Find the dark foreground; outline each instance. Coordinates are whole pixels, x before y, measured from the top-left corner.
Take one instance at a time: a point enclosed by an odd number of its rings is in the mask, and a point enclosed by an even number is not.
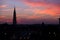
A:
[[[0,40],[60,40],[60,26],[58,25],[47,25],[41,24],[43,25],[38,24],[34,25],[13,25],[4,24],[0,25]]]

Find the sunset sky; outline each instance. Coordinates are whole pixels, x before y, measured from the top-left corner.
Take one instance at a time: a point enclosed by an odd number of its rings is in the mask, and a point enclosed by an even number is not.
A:
[[[14,5],[16,7],[17,19],[17,23],[20,24],[39,24],[43,22],[47,24],[58,24],[59,20],[58,22],[58,19],[60,15],[60,0],[0,0],[0,23],[6,23],[6,22],[10,24],[12,23],[13,17]]]

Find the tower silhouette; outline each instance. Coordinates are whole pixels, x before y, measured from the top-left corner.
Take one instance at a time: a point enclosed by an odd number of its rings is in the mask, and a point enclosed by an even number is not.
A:
[[[60,24],[60,17],[59,19],[59,26]]]
[[[14,6],[13,18],[13,25],[16,25],[17,21],[16,23],[16,10]]]

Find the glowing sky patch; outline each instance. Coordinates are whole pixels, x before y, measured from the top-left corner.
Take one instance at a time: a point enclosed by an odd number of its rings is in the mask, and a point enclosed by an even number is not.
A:
[[[50,23],[54,24],[58,23],[58,19],[57,19],[60,15],[60,0],[1,0],[0,3],[0,22],[4,23],[5,22],[12,23],[13,15],[13,11],[14,5],[16,7],[17,19],[17,23],[24,24],[38,24],[44,21],[46,23]],[[1,21],[4,20],[6,21]],[[51,20],[50,21],[50,19],[51,19]]]

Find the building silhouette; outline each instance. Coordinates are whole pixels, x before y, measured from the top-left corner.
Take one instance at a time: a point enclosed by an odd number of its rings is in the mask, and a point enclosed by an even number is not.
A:
[[[17,21],[16,23],[16,10],[14,6],[14,8],[13,19],[13,25],[16,25]]]

